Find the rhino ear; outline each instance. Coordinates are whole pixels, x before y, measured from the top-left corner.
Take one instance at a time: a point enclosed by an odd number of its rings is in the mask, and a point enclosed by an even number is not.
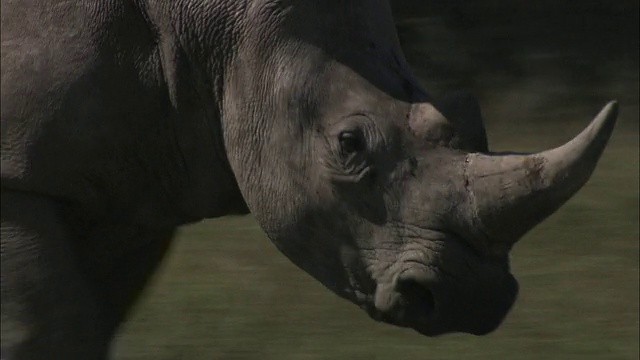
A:
[[[433,105],[439,112],[443,114],[453,128],[453,134],[450,143],[451,147],[471,152],[477,152],[484,153],[488,152],[488,143],[485,129],[479,105],[477,99],[469,93],[461,91],[449,94],[433,101]]]

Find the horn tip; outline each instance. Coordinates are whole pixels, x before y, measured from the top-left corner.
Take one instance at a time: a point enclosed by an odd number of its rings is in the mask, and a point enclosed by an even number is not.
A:
[[[608,102],[603,109],[603,111],[607,113],[607,115],[612,116],[610,115],[617,116],[619,107],[619,104],[617,100],[612,100]]]
[[[595,118],[592,125],[599,130],[596,132],[601,133],[608,138],[615,125],[618,116],[619,108],[618,102],[616,100],[612,100],[606,104]]]

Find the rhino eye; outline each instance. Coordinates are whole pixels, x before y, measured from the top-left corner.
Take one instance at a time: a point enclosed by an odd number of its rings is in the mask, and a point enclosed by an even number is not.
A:
[[[339,134],[339,142],[342,153],[346,155],[351,154],[357,152],[363,151],[365,147],[365,143],[363,138],[361,134],[357,132],[349,131],[345,131]]]

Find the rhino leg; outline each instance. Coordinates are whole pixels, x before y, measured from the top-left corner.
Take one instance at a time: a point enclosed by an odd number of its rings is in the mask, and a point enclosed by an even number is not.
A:
[[[60,204],[53,200],[28,193],[3,190],[1,198],[1,272],[2,356],[11,359],[106,359],[108,347],[94,295],[76,260],[73,245],[73,239],[60,216]]]
[[[107,335],[111,337],[125,317],[128,311],[139,296],[160,262],[167,252],[175,231],[174,227],[158,228],[150,228],[142,226],[120,223],[93,231],[81,244],[94,244],[86,247],[78,246],[78,252],[82,267],[91,285],[92,291],[98,302]]]

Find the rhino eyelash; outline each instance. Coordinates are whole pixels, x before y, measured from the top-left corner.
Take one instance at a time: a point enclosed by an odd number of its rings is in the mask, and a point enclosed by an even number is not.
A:
[[[369,167],[370,167],[369,163],[365,160],[362,160],[358,162],[354,163],[355,157],[356,156],[351,156],[348,160],[343,166],[343,170],[344,174],[357,175],[364,171]]]
[[[371,166],[364,166],[361,170],[356,173],[348,174],[332,174],[332,180],[337,182],[348,183],[360,183],[363,179],[369,175],[374,175],[375,177],[375,172]]]

